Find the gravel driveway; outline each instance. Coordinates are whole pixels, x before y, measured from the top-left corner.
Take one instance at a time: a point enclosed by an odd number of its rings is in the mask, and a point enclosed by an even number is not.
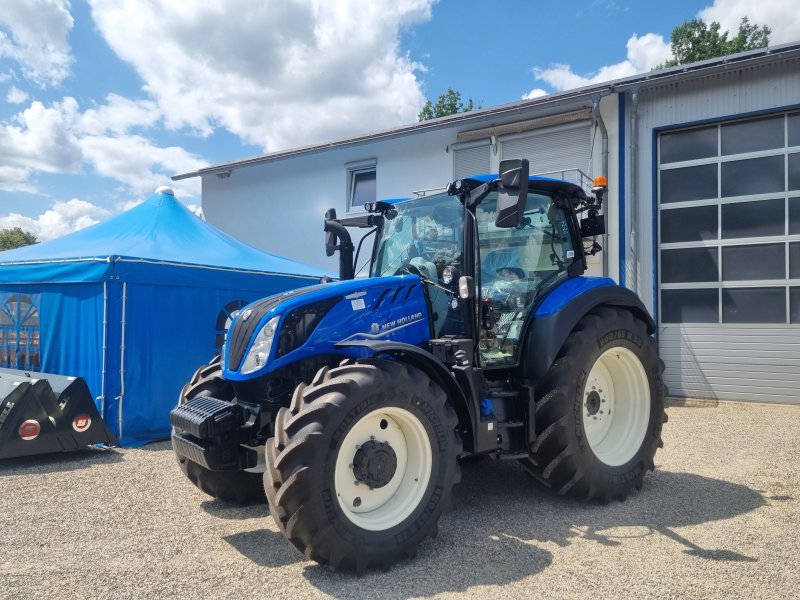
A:
[[[540,489],[516,464],[486,461],[464,465],[463,481],[454,492],[454,509],[442,518],[439,537],[422,545],[416,560],[397,564],[390,572],[370,572],[361,577],[331,572],[308,561],[278,534],[265,506],[233,507],[208,499],[181,477],[167,442],[135,450],[98,451],[0,462],[0,598],[412,598],[417,597],[552,598],[800,598],[800,406],[720,403],[716,406],[671,407],[664,435],[665,448],[656,455],[657,471],[646,477],[643,491],[604,507],[562,499]]]

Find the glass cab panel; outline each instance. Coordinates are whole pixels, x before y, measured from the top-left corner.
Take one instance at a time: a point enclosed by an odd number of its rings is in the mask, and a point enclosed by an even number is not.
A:
[[[458,301],[458,279],[462,273],[464,207],[455,197],[442,194],[396,203],[392,210],[386,212],[378,237],[372,272],[373,277],[389,276],[406,273],[417,273],[423,278],[430,303],[435,335],[464,335],[464,304]]]
[[[522,225],[518,228],[496,228],[495,221],[497,196],[492,192],[478,207],[476,212],[479,244],[476,271],[480,278],[479,335],[479,355],[482,366],[497,367],[516,365],[518,361],[523,325],[532,305],[547,291],[567,276],[567,270],[575,257],[567,220],[563,210],[553,204],[549,195],[534,193],[528,195]]]

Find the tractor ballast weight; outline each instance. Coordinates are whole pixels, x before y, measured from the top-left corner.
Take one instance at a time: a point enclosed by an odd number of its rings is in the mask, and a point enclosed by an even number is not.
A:
[[[437,522],[460,475],[459,459],[472,455],[519,461],[535,480],[560,494],[583,500],[621,500],[640,485],[661,442],[665,392],[652,319],[638,296],[606,277],[585,277],[587,258],[602,249],[595,238],[605,233],[601,210],[607,182],[597,178],[592,194],[569,182],[529,175],[527,159],[501,161],[498,175],[481,175],[452,182],[443,194],[366,203],[364,212],[338,218],[333,208],[324,215],[326,255],[339,253],[340,281],[323,283],[256,301],[234,316],[220,357],[200,367],[181,393],[172,415],[173,445],[181,470],[197,487],[216,498],[259,501],[266,495],[276,526],[305,556],[334,568],[361,571],[413,555],[420,542],[436,533]],[[353,278],[360,249],[373,233],[369,278]],[[369,229],[355,250],[349,228]]]
[[[86,383],[83,378],[8,369],[0,369],[0,451],[0,459],[4,459],[77,450],[98,444],[115,444],[116,440],[98,412]]]

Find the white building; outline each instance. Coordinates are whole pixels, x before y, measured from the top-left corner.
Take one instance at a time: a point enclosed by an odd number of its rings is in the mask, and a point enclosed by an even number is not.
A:
[[[714,59],[575,90],[336,141],[217,165],[174,178],[202,178],[202,207],[209,222],[240,239],[268,251],[335,270],[337,262],[324,256],[322,222],[324,211],[334,206],[340,216],[360,209],[365,199],[410,197],[417,191],[441,187],[464,175],[496,172],[501,158],[529,158],[532,172],[581,181],[604,173],[608,178],[607,235],[602,253],[592,261],[589,274],[606,274],[639,294],[658,323],[658,338],[671,396],[800,402],[800,42]]]

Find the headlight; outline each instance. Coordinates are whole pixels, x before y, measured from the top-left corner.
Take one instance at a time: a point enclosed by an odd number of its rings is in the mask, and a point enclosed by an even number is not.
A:
[[[268,359],[275,335],[278,322],[280,317],[275,317],[268,321],[257,335],[246,357],[240,370],[240,373],[245,374],[250,373],[262,367]]]

